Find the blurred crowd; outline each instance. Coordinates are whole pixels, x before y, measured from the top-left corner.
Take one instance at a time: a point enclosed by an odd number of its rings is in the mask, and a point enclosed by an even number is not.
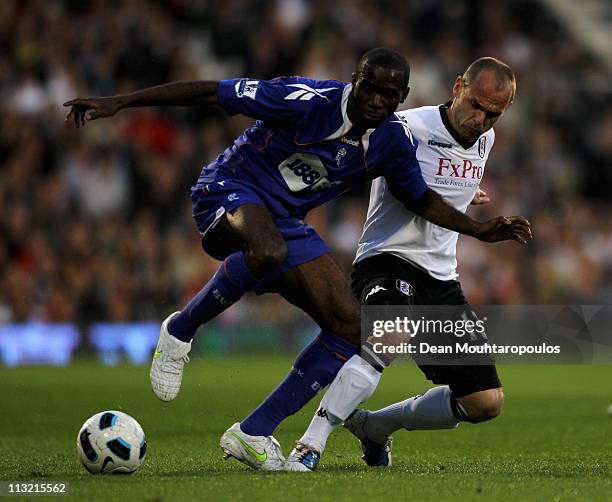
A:
[[[517,303],[612,303],[612,107],[610,97],[610,73],[536,1],[383,0],[378,1],[324,0],[179,0],[157,1],[5,0],[0,3],[0,323],[32,320],[71,321],[160,319],[181,305],[209,279],[218,264],[203,253],[191,213],[189,189],[204,164],[212,161],[251,121],[205,108],[131,109],[79,129],[65,124],[63,102],[71,98],[114,94],[175,80],[214,79],[247,76],[266,78],[290,74],[349,80],[356,61],[367,48],[392,46],[406,55],[412,67],[411,90],[405,108],[448,101],[454,80],[477,56],[493,55],[510,64],[518,76],[516,102],[496,127],[497,138],[482,185],[493,201],[471,212],[479,218],[501,214],[524,214],[531,220],[536,237],[530,246],[484,244],[469,238],[459,239],[459,270],[466,295],[474,304]],[[308,219],[331,245],[349,271],[367,207],[368,186],[314,211]],[[223,322],[256,321],[292,327],[298,314],[275,296],[250,300],[229,310]]]

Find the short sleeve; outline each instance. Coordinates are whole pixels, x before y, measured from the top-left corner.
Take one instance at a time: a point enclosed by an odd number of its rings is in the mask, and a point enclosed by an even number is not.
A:
[[[389,166],[385,169],[384,176],[390,191],[397,199],[404,203],[413,202],[417,201],[423,196],[427,189],[427,185],[423,178],[421,168],[416,156],[416,146],[413,148],[405,149],[402,155],[396,156]]]
[[[218,92],[218,104],[230,115],[241,114],[253,118],[263,120],[278,120],[300,118],[306,113],[304,103],[297,100],[286,99],[291,92],[291,78],[279,78],[269,81],[246,78],[219,81]]]

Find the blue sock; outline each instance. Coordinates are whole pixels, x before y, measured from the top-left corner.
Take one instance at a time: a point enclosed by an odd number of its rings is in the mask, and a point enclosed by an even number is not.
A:
[[[241,298],[244,293],[253,289],[259,281],[248,269],[243,252],[237,252],[226,258],[210,281],[196,294],[181,312],[170,320],[168,327],[170,334],[183,341],[188,342],[192,339],[197,329],[203,324],[215,317]]]
[[[306,346],[298,356],[290,373],[285,379],[240,425],[241,430],[247,434],[257,436],[269,436],[285,418],[295,413],[310,401],[319,391],[332,382],[338,372],[344,363],[358,351],[358,347],[347,341],[329,332],[322,331],[318,337]]]

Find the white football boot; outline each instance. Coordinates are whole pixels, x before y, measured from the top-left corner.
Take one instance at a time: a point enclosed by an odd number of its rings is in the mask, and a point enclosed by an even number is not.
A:
[[[285,470],[285,461],[280,444],[273,436],[251,436],[241,431],[240,427],[240,423],[236,423],[224,432],[220,440],[220,446],[224,453],[224,458],[233,457],[255,469],[267,471],[280,471]]]
[[[154,353],[150,371],[150,380],[152,388],[155,394],[160,400],[168,402],[174,400],[180,390],[184,365],[189,359],[188,353],[191,351],[192,342],[184,342],[169,334],[168,329],[168,324],[169,320],[180,312],[175,312],[166,318],[161,325],[159,339]]]
[[[285,469],[286,471],[299,472],[311,472],[315,470],[321,456],[319,452],[312,448],[302,443],[298,442],[288,457],[286,462]]]

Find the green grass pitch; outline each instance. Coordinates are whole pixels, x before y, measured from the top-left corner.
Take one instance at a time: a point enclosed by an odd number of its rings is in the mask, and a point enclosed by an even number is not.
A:
[[[92,362],[80,362],[65,368],[0,368],[2,399],[0,418],[0,480],[69,480],[71,500],[185,500],[450,500],[610,500],[612,496],[612,419],[606,411],[612,400],[612,367],[579,366],[504,366],[499,369],[505,386],[506,402],[503,414],[492,422],[478,425],[464,424],[452,431],[401,431],[395,434],[393,468],[371,469],[361,462],[357,441],[345,430],[339,430],[332,436],[317,472],[310,474],[288,473],[256,473],[235,460],[223,461],[218,444],[220,433],[251,410],[285,374],[291,365],[291,358],[253,355],[223,359],[196,359],[187,368],[183,389],[177,400],[169,405],[156,400],[149,387],[147,366],[106,368]],[[85,472],[75,455],[76,433],[84,420],[98,411],[117,408],[134,416],[146,431],[149,447],[146,462],[139,472],[131,476],[95,476]],[[379,407],[420,392],[430,385],[413,365],[399,365],[388,369],[368,407]],[[316,401],[281,425],[276,435],[287,454],[306,426],[316,406]]]

